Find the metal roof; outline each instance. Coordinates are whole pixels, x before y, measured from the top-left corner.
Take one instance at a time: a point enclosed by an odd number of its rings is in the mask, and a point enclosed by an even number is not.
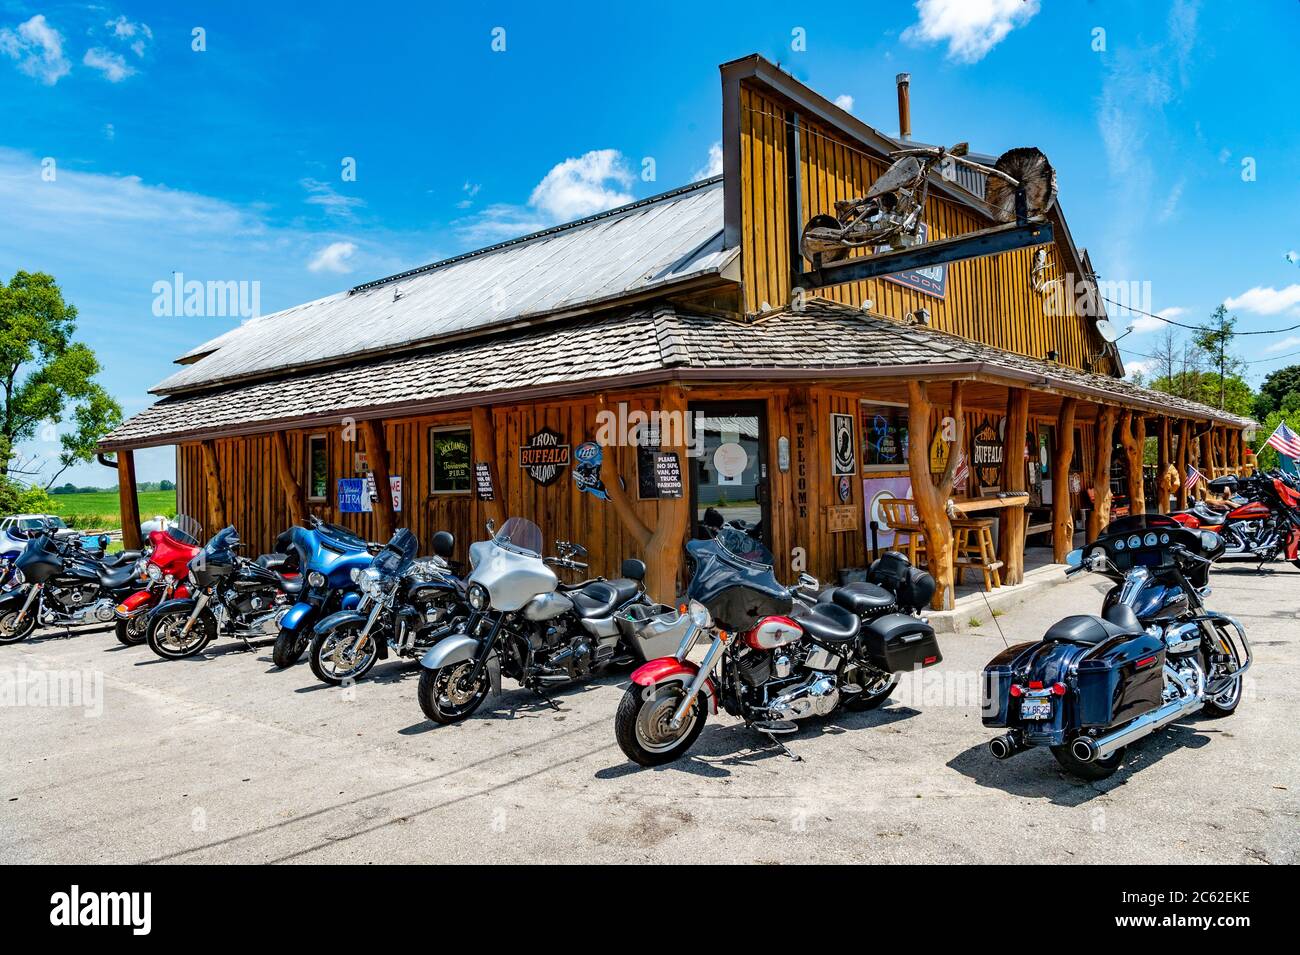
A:
[[[723,188],[720,176],[574,222],[413,270],[253,320],[191,350],[179,360],[189,363],[150,390],[167,395],[289,369],[319,366],[559,314],[567,314],[719,273],[739,254],[737,249],[723,249]]]

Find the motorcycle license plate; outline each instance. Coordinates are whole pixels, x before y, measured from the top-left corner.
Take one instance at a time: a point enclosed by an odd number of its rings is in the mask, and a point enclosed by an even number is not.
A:
[[[1045,720],[1051,718],[1051,697],[1021,699],[1021,719],[1032,720]]]

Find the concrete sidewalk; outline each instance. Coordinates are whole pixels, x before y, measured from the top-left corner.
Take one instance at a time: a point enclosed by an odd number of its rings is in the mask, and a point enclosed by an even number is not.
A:
[[[942,636],[944,662],[901,686],[894,701],[874,713],[810,721],[786,743],[803,761],[795,762],[726,715],[712,717],[689,759],[652,771],[629,765],[613,740],[612,717],[627,678],[622,673],[560,693],[556,710],[517,688],[463,725],[438,728],[424,720],[415,699],[416,665],[389,661],[351,693],[317,684],[305,663],[283,673],[271,668],[268,647],[250,653],[223,639],[203,659],[166,663],[144,648],[121,648],[108,631],[42,638],[0,649],[0,684],[21,673],[28,686],[89,691],[82,705],[1,706],[0,862],[576,862],[641,861],[852,862],[1295,862],[1300,838],[1298,591],[1300,572],[1284,564],[1260,576],[1240,565],[1215,571],[1210,605],[1242,619],[1258,658],[1240,711],[1227,720],[1192,719],[1135,746],[1119,774],[1094,785],[1065,776],[1047,751],[1031,751],[1001,764],[989,757],[977,707],[979,670],[1005,644],[987,611],[973,632]],[[1038,639],[1047,624],[1068,613],[1097,611],[1102,581],[1085,578],[1044,588],[996,618],[1009,642]]]

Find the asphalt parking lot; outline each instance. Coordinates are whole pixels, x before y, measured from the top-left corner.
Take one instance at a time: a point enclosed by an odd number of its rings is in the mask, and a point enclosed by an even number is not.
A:
[[[1066,777],[1047,750],[1034,750],[999,764],[988,755],[978,713],[976,679],[983,664],[1008,641],[1037,639],[1047,623],[1070,612],[1095,612],[1100,603],[1098,578],[1063,583],[995,619],[985,612],[975,633],[941,636],[944,662],[877,712],[811,721],[787,742],[796,762],[725,714],[712,718],[688,760],[650,771],[629,765],[613,740],[612,716],[627,679],[623,672],[559,693],[556,711],[528,692],[511,688],[466,724],[438,728],[424,720],[415,700],[416,665],[389,660],[350,692],[317,684],[305,662],[284,673],[271,667],[269,646],[248,652],[237,641],[219,640],[202,659],[167,663],[143,647],[121,648],[108,630],[44,637],[0,649],[0,673],[35,684],[74,679],[85,692],[79,705],[48,705],[31,694],[0,707],[0,863],[194,862],[893,862],[1294,863],[1300,843],[1300,649],[1300,571],[1288,565],[1260,574],[1232,564],[1215,572],[1210,606],[1239,617],[1252,640],[1257,661],[1240,711],[1228,720],[1190,719],[1133,747],[1121,772],[1098,784]]]

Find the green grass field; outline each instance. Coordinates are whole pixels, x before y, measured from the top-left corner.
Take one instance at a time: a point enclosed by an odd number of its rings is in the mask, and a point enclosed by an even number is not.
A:
[[[118,492],[114,491],[50,495],[55,504],[55,510],[69,525],[85,529],[117,529],[121,527]],[[159,514],[171,517],[176,513],[176,491],[139,491],[139,508],[142,521]]]

